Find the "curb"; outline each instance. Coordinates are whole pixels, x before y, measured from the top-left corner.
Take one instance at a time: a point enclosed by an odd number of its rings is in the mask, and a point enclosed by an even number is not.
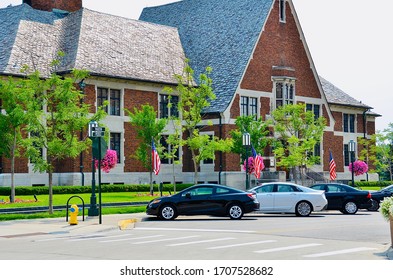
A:
[[[133,219],[120,220],[118,223],[118,226],[120,230],[125,230],[129,227],[133,228],[135,227],[135,223],[139,221],[140,219],[133,218]]]

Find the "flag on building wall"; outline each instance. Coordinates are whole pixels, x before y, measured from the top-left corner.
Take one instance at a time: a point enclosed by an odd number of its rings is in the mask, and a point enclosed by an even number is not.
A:
[[[254,174],[257,179],[259,179],[261,174],[261,170],[263,170],[264,166],[263,164],[262,157],[258,155],[257,155],[256,151],[252,145],[251,146],[252,150],[252,154],[254,161]]]
[[[336,179],[337,175],[336,174],[336,164],[331,151],[328,152],[330,153],[329,166],[330,180],[332,180],[332,181]]]
[[[153,138],[152,140],[152,168],[155,175],[159,175],[158,174],[160,170],[160,167],[161,163],[160,158],[156,149]]]

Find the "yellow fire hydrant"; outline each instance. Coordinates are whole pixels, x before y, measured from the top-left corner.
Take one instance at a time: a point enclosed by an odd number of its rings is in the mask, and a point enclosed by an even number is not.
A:
[[[79,211],[79,210],[78,206],[74,204],[70,208],[70,219],[69,224],[72,225],[77,225],[78,223],[78,219],[77,219]]]

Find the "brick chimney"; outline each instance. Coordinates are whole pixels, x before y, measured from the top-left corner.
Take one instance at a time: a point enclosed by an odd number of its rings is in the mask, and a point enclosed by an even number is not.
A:
[[[23,0],[23,3],[25,3],[31,6],[32,8],[40,10],[48,11],[52,11],[53,9],[57,9],[66,11],[70,12],[74,12],[82,8],[82,0]]]

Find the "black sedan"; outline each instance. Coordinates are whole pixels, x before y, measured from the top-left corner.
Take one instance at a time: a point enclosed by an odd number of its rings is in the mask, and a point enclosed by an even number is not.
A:
[[[338,210],[345,214],[354,214],[360,209],[367,209],[372,206],[371,195],[370,191],[363,191],[352,187],[348,185],[336,183],[319,183],[310,187],[317,190],[325,190],[325,195],[328,201],[327,210]]]
[[[372,206],[367,210],[371,211],[376,211],[379,209],[379,205],[382,200],[386,197],[388,197],[393,196],[393,185],[390,185],[378,191],[372,192],[371,191],[372,199]]]
[[[149,202],[146,210],[146,214],[153,215],[165,220],[173,220],[179,215],[201,215],[224,216],[228,216],[232,219],[241,219],[243,214],[255,211],[259,209],[259,202],[257,201],[255,193],[251,193],[221,185],[215,184],[199,184],[188,188],[174,195],[157,198]]]

